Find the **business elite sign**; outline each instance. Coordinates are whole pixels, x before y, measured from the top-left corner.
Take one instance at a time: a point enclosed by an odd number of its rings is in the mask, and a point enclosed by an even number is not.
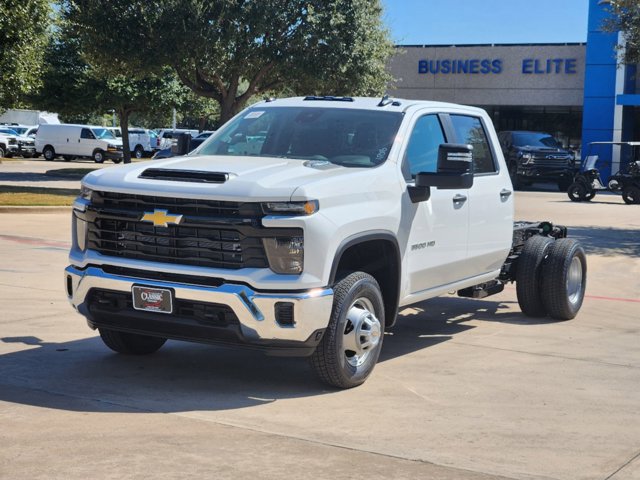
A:
[[[475,58],[471,59],[443,59],[435,60],[423,59],[418,61],[418,73],[435,75],[442,74],[479,74],[486,75],[490,74],[495,75],[501,74],[507,66],[502,59],[496,59],[486,58],[482,59]],[[527,58],[522,60],[519,66],[520,73],[526,75],[551,75],[558,74],[571,75],[577,73],[577,58],[549,58],[545,59],[531,58]]]

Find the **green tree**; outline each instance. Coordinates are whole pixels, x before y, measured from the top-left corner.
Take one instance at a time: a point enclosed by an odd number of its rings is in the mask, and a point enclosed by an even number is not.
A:
[[[71,17],[91,59],[120,73],[146,72],[161,66],[170,66],[186,86],[199,95],[213,99],[220,104],[220,121],[224,122],[243,108],[252,96],[283,89],[300,94],[377,95],[383,92],[390,79],[385,63],[393,51],[393,46],[381,20],[382,8],[379,0],[170,0],[160,2],[150,2],[146,0],[72,0],[74,8]],[[118,35],[104,35],[104,24],[115,23],[119,25]]]
[[[114,109],[118,116],[121,129],[125,164],[131,160],[128,131],[130,116],[135,112],[152,115],[156,114],[170,114],[171,108],[182,105],[189,91],[180,82],[171,69],[166,67],[143,76],[125,75],[112,72],[107,68],[92,64],[83,53],[83,46],[80,38],[74,35],[74,32],[63,17],[59,30],[52,37],[45,54],[45,72],[43,86],[37,94],[31,97],[31,103],[41,108],[60,113],[65,118],[84,123]]]
[[[43,53],[47,40],[50,22],[50,11],[49,0],[0,0],[0,111],[16,106],[20,106],[24,96],[36,90],[39,85]]]
[[[636,0],[611,0],[609,7],[612,17],[610,20],[605,23],[605,29],[612,32],[623,31],[625,39],[624,49],[621,45],[617,48],[625,53],[621,60],[627,64],[635,64],[640,63],[640,3]]]

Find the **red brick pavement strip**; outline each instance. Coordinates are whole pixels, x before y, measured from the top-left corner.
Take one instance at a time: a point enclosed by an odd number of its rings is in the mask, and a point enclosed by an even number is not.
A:
[[[63,213],[67,212],[71,214],[72,206],[0,206],[0,213],[32,213],[36,214],[47,213]]]
[[[38,246],[41,247],[54,247],[67,248],[67,249],[71,247],[71,243],[69,242],[42,239],[40,238],[30,237],[0,234],[0,240],[5,240],[12,241],[18,243]]]

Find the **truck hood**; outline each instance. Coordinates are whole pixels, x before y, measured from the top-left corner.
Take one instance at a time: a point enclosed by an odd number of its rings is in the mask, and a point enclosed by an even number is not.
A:
[[[297,188],[319,180],[325,180],[337,177],[355,175],[363,170],[359,168],[347,168],[322,161],[259,157],[223,156],[206,156],[194,155],[158,161],[149,161],[123,166],[104,168],[93,172],[84,177],[83,184],[92,189],[126,193],[165,196],[179,196],[183,198],[206,198],[216,200],[244,201],[289,200]],[[206,173],[219,173],[226,174],[227,179],[221,183],[200,183],[196,181]],[[139,178],[148,169],[163,169],[163,178]],[[172,178],[172,172],[180,173],[193,172],[194,179]]]

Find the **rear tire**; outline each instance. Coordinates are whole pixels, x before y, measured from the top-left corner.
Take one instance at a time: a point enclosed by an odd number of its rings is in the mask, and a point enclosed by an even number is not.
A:
[[[541,317],[546,316],[547,312],[541,297],[541,267],[549,247],[555,242],[552,238],[541,236],[534,236],[529,238],[526,242],[518,260],[516,278],[516,285],[517,297],[521,310],[526,316],[533,317]]]
[[[103,328],[99,328],[100,337],[107,346],[114,351],[122,354],[143,355],[154,353],[163,346],[166,341],[166,338],[155,337],[117,331]]]
[[[378,359],[382,346],[385,321],[383,300],[380,288],[375,278],[365,272],[353,272],[335,285],[332,313],[329,324],[320,343],[310,358],[311,367],[323,382],[332,386],[345,389],[354,387],[363,383],[371,373]]]
[[[541,286],[542,300],[547,311],[554,320],[566,320],[573,319],[580,309],[584,298],[586,287],[586,276],[587,270],[586,255],[580,243],[574,239],[565,238],[557,240],[550,246],[547,256],[542,266]]]
[[[43,150],[43,155],[46,161],[53,161],[55,158],[55,150],[50,146],[46,146]]]
[[[623,199],[626,204],[640,204],[640,188],[633,186],[627,186],[622,191],[622,195]]]

